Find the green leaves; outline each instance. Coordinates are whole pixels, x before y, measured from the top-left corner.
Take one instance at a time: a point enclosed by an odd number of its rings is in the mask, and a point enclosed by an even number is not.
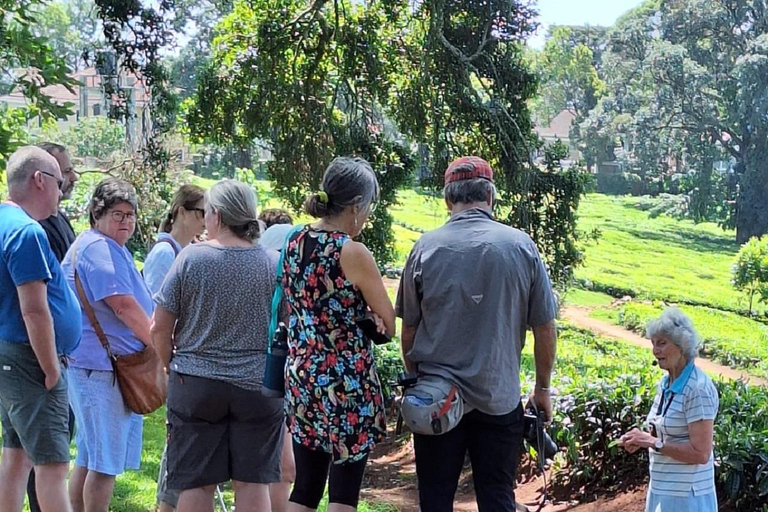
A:
[[[20,91],[28,102],[28,106],[12,109],[3,107],[0,113],[0,167],[4,167],[4,160],[20,145],[25,141],[25,137],[20,133],[22,124],[27,120],[38,116],[45,120],[65,118],[72,114],[72,104],[58,105],[43,91],[46,87],[59,84],[72,91],[78,82],[67,76],[70,71],[63,59],[53,52],[46,39],[37,35],[38,12],[45,3],[41,0],[0,0],[0,88],[3,94],[13,91]]]
[[[761,239],[752,238],[741,247],[732,268],[732,282],[735,288],[746,293],[749,299],[749,310],[751,315],[752,313],[754,295],[759,295],[759,300],[768,303],[768,236]]]

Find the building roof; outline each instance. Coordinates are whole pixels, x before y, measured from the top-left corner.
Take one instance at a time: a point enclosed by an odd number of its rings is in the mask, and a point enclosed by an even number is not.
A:
[[[569,139],[571,127],[576,115],[569,110],[564,109],[554,117],[548,126],[538,126],[534,129],[538,135],[543,138],[558,138],[565,141]]]
[[[99,93],[88,93],[88,105],[101,104],[102,96],[100,92],[101,82],[101,77],[95,68],[91,67],[68,75],[79,82],[88,89],[99,89]],[[58,104],[73,103],[77,106],[80,101],[81,88],[75,86],[72,93],[63,85],[56,84],[42,88],[42,92]],[[149,97],[148,91],[141,81],[133,73],[129,73],[120,78],[124,86],[133,86],[135,90],[134,100],[136,105],[143,107],[148,103]],[[4,103],[20,105],[26,104],[28,100],[21,91],[15,90],[9,94],[0,96],[0,103]]]

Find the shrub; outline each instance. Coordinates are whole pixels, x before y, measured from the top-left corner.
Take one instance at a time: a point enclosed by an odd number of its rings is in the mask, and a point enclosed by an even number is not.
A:
[[[397,377],[399,373],[404,371],[400,351],[400,343],[398,338],[394,338],[390,343],[383,345],[375,345],[374,349],[377,372],[382,385],[385,398],[391,397],[393,392],[394,385],[397,381]]]
[[[720,499],[725,499],[737,509],[768,512],[768,389],[757,386],[748,386],[741,382],[717,382],[717,386],[720,398],[720,406],[715,425],[716,482]]]
[[[62,133],[56,128],[46,131],[45,137],[58,142],[67,147],[71,155],[82,158],[91,157],[106,161],[115,154],[123,151],[126,147],[126,137],[123,125],[114,120],[99,116],[82,119]]]
[[[597,192],[609,195],[625,195],[639,192],[638,187],[642,186],[642,180],[638,175],[630,173],[597,173]]]
[[[753,303],[755,295],[759,295],[759,301],[768,302],[768,236],[762,239],[752,238],[742,246],[732,267],[732,282],[735,288],[746,293],[749,298],[749,310],[751,315],[753,311]]]

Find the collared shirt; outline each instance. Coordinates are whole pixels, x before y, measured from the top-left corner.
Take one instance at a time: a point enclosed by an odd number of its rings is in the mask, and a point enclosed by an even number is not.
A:
[[[181,245],[168,233],[160,233],[155,243],[146,258],[143,270],[144,278],[152,296],[156,295],[160,290],[164,280],[168,273],[175,259],[182,249]]]
[[[12,205],[0,205],[0,316],[4,319],[0,323],[0,340],[11,343],[29,343],[28,331],[22,316],[17,287],[36,281],[44,281],[47,285],[47,300],[52,319],[57,353],[68,354],[74,350],[80,342],[81,333],[80,308],[76,297],[66,282],[60,265],[51,249],[43,228],[20,208]]]
[[[650,412],[647,418],[647,424],[656,426],[656,435],[665,443],[681,443],[690,441],[689,424],[703,420],[714,420],[717,414],[719,403],[717,391],[711,379],[691,361],[686,366],[683,371],[670,385],[668,376],[664,377],[660,383]],[[655,494],[679,497],[687,497],[692,491],[695,496],[704,495],[715,492],[713,456],[704,464],[692,464],[681,462],[649,448],[650,460],[650,488]]]
[[[531,238],[521,231],[496,222],[489,213],[481,209],[471,209],[455,215],[443,226],[422,236],[413,247],[405,266],[398,294],[396,310],[406,326],[417,326],[413,348],[407,355],[418,367],[420,372],[442,376],[458,385],[467,404],[487,414],[502,415],[515,410],[520,401],[520,354],[524,345],[527,327],[537,327],[555,319],[557,308],[545,267]]]

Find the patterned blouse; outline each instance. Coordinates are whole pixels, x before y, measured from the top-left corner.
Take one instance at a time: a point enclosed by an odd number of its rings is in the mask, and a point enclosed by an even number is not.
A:
[[[295,441],[309,448],[332,454],[334,463],[361,461],[386,435],[386,421],[382,390],[374,362],[373,346],[355,323],[366,315],[367,305],[360,291],[346,279],[340,265],[341,248],[351,239],[345,233],[318,231],[308,226],[291,236],[286,247],[282,282],[289,314],[289,353],[286,368],[287,395],[286,410],[288,425]]]

